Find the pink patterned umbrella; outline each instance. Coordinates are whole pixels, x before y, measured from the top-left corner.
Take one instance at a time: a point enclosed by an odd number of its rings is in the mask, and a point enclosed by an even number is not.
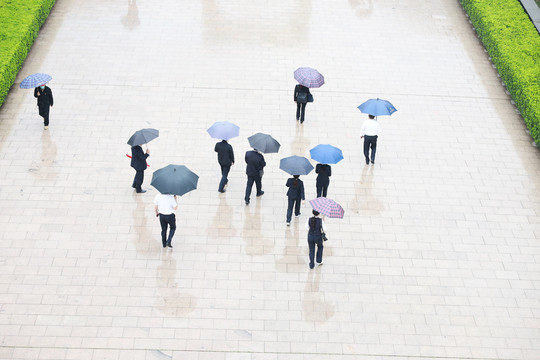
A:
[[[294,71],[294,77],[298,82],[300,84],[306,87],[311,88],[317,88],[321,87],[324,83],[324,76],[315,69],[307,67],[301,67]]]
[[[333,200],[329,198],[324,197],[320,197],[309,201],[314,210],[330,218],[344,218],[344,209],[338,203]]]

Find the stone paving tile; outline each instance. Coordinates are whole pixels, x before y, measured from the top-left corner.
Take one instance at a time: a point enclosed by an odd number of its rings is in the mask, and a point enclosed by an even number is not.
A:
[[[43,131],[31,92],[14,87],[0,111],[0,206],[0,359],[251,359],[255,360],[324,359],[538,359],[540,355],[540,155],[457,1],[377,0],[326,2],[299,0],[284,2],[203,0],[199,1],[121,2],[58,0],[16,81],[38,70],[52,74],[55,100],[49,131]],[[285,227],[285,173],[278,169],[280,157],[305,154],[320,142],[342,147],[346,159],[334,166],[328,195],[342,204],[347,212],[343,220],[328,220],[330,241],[325,246],[323,267],[308,271],[305,223],[310,207],[304,203],[301,217]],[[160,137],[152,142],[145,187],[149,186],[152,171],[170,163],[185,164],[200,176],[198,189],[181,198],[173,251],[162,251],[152,205],[155,189],[140,197],[129,188],[134,174],[125,155],[129,136],[142,127],[160,128]],[[249,148],[245,137],[259,131],[273,134],[282,144],[280,154],[268,154],[263,186],[266,194],[246,207],[242,201],[245,184],[243,154]],[[355,107],[371,97],[388,98],[399,110],[391,118],[380,117],[383,128],[375,166],[364,166],[359,133],[364,117]],[[241,126],[241,137],[231,140],[237,158],[226,194],[218,195],[219,168],[206,129],[217,120],[230,120]],[[315,102],[308,105],[305,125],[295,124],[292,73],[299,66],[314,66],[326,76],[326,85],[313,91]],[[315,175],[303,176],[308,200],[315,196]]]

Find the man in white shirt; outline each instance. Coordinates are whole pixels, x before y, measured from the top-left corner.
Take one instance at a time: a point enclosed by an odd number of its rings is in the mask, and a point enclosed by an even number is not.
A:
[[[365,121],[362,127],[361,132],[361,138],[364,138],[364,152],[366,163],[366,165],[369,165],[371,159],[371,164],[375,165],[374,164],[377,142],[378,135],[382,130],[381,126],[373,115],[369,115],[369,120]],[[371,157],[369,153],[371,147]]]
[[[168,247],[172,248],[171,242],[175,232],[176,228],[176,221],[174,212],[177,208],[176,195],[164,194],[157,194],[154,200],[155,207],[156,217],[159,216],[160,223],[162,231],[161,232],[162,242],[163,248]],[[168,239],[167,236],[167,228],[169,225],[170,229]]]

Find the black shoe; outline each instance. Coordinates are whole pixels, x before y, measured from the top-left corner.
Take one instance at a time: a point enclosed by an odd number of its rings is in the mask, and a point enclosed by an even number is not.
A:
[[[264,191],[261,191],[260,193],[255,196],[259,197],[262,196],[264,193]]]
[[[139,190],[141,191],[135,191],[138,193],[145,193],[148,191],[144,189]]]
[[[250,201],[248,200],[246,200],[245,203],[247,205],[249,205]]]
[[[223,193],[227,192],[225,191],[227,190],[218,190],[218,192]]]
[[[305,120],[301,120],[300,123],[302,124],[304,121]]]
[[[163,244],[163,248],[164,248],[168,245],[165,244]]]
[[[167,247],[172,248],[172,246],[170,242],[168,242],[167,245]]]
[[[370,162],[372,163],[370,164],[375,165],[375,162],[373,161]]]

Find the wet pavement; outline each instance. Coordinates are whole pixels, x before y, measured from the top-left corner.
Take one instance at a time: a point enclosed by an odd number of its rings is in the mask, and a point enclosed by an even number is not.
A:
[[[207,0],[113,1],[58,0],[0,112],[0,328],[0,359],[175,359],[260,360],[323,359],[540,359],[540,154],[457,1],[382,0],[316,1]],[[305,224],[310,208],[307,202],[288,228],[285,223],[287,174],[279,170],[279,158],[304,154],[321,142],[341,147],[346,159],[333,166],[328,195],[345,207],[345,219],[327,219],[329,240],[324,247],[324,265],[309,271]],[[173,250],[163,250],[152,201],[157,191],[149,186],[152,171],[169,164],[184,164],[200,176],[198,189],[180,198]],[[283,144],[279,154],[266,154],[263,195],[244,206],[246,138],[256,132],[270,133]],[[390,100],[399,111],[390,117],[379,117],[382,127],[375,166],[365,166],[359,132],[365,117],[355,107],[375,96]],[[220,173],[207,127],[224,119],[241,126],[241,137],[231,140],[236,156],[225,195],[217,192]],[[134,194],[126,141],[135,130],[147,127],[160,129],[160,137],[151,143],[143,195]],[[326,85],[312,91],[316,102],[307,105],[305,124],[295,122],[292,73],[299,66],[312,66],[325,75]],[[33,72],[51,73],[55,100],[49,130],[44,131],[31,90],[18,89],[18,82]],[[307,199],[315,198],[315,174],[303,176]]]

